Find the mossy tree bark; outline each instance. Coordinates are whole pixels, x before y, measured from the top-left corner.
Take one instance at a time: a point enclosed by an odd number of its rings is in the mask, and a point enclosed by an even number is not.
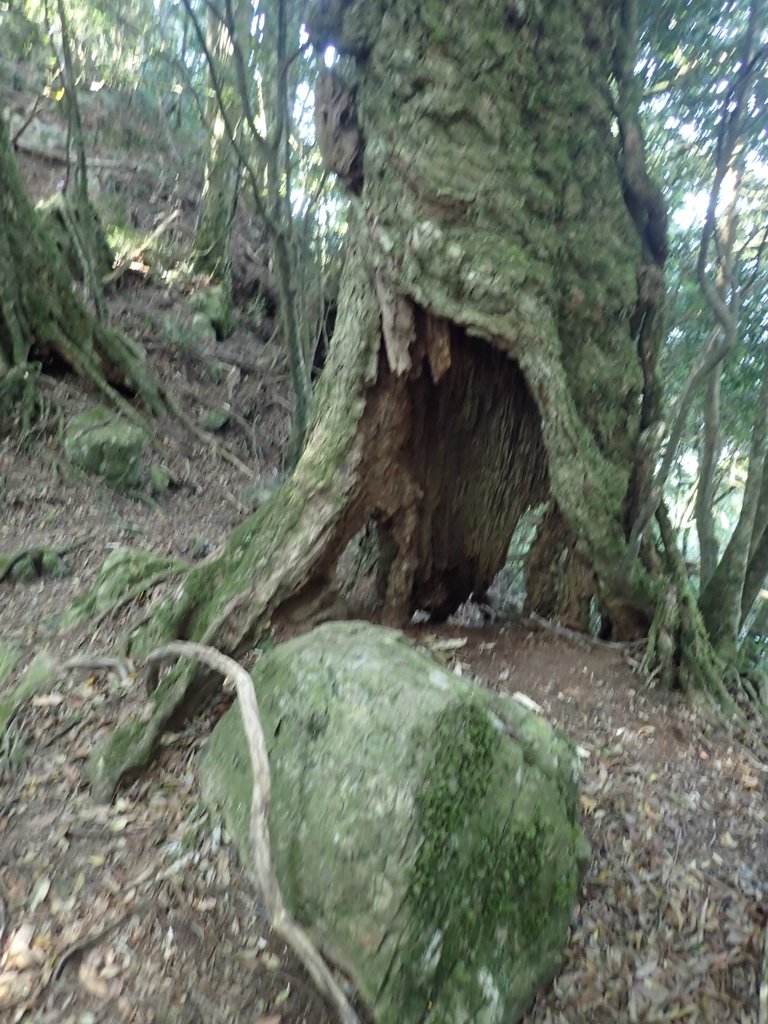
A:
[[[641,333],[647,339],[654,297],[638,285],[650,220],[637,173],[637,134],[626,117],[627,153],[610,132],[615,112],[608,95],[616,80],[615,57],[619,4],[566,4],[518,15],[505,4],[491,4],[460,33],[455,28],[464,5],[405,3],[379,8],[357,3],[326,6],[316,16],[314,34],[358,56],[357,104],[364,149],[363,199],[387,337],[387,308],[403,348],[409,343],[398,307],[411,306],[466,333],[476,353],[488,344],[519,372],[531,401],[528,422],[546,452],[547,487],[593,573],[605,620],[616,638],[645,633],[657,607],[653,584],[639,563],[625,580],[618,578],[635,478],[635,457],[644,420],[643,396],[654,375],[653,358],[639,351]]]
[[[0,115],[0,382],[10,386],[15,377],[26,374],[29,360],[57,360],[89,380],[116,403],[125,406],[115,388],[125,388],[138,393],[150,410],[159,411],[164,404],[145,364],[143,350],[124,335],[103,325],[92,316],[74,289],[71,275],[61,255],[42,225],[31,204],[18,171],[4,120]]]
[[[503,563],[512,531],[529,507],[552,501],[551,533],[574,566],[573,587],[540,589],[555,601],[574,600],[581,619],[593,593],[610,636],[630,639],[652,631],[654,656],[669,679],[681,666],[686,680],[719,687],[709,661],[698,675],[698,654],[708,657],[707,638],[683,572],[672,556],[658,579],[642,557],[621,573],[630,525],[647,489],[653,454],[647,446],[659,399],[655,375],[663,258],[658,200],[643,173],[641,138],[627,106],[617,140],[610,92],[617,82],[615,43],[621,29],[619,0],[573,0],[519,9],[500,0],[479,6],[466,0],[316,3],[309,27],[314,42],[355,57],[356,82],[323,80],[324,157],[354,190],[337,324],[306,447],[293,475],[270,501],[232,535],[223,556],[195,570],[131,643],[136,657],[170,636],[203,640],[241,657],[280,608],[296,607],[332,590],[335,564],[352,537],[371,523],[379,533],[376,605],[384,621],[403,622],[419,607],[444,615],[472,593],[481,593]],[[109,795],[123,772],[145,762],[166,719],[206,689],[191,666],[181,666],[152,690],[151,713],[98,749],[89,769],[98,795]],[[679,650],[686,645],[693,656],[683,663]]]
[[[765,582],[768,575],[768,473],[764,464],[761,492],[757,510],[742,598],[742,614],[740,626],[744,626],[744,621],[752,608],[760,592],[765,586]]]

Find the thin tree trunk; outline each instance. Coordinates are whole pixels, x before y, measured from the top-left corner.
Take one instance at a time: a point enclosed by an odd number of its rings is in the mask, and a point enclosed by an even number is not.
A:
[[[101,320],[106,319],[106,306],[100,276],[112,268],[112,256],[88,194],[87,167],[84,134],[77,95],[77,76],[74,61],[68,21],[63,0],[56,0],[61,33],[64,87],[69,118],[68,148],[73,143],[75,151],[75,167],[73,179],[66,184],[60,213],[64,222],[63,227],[78,255],[79,273],[96,315]],[[51,209],[50,214],[55,217],[56,211]]]
[[[215,65],[209,69],[210,89],[206,112],[209,129],[209,146],[201,205],[193,248],[193,266],[199,272],[207,274],[224,288],[227,302],[231,302],[232,268],[231,238],[238,197],[241,166],[238,149],[242,134],[242,101],[239,95],[234,64],[234,46],[243,47],[250,36],[251,4],[245,0],[237,0],[232,9],[232,23],[227,16],[223,3],[209,5],[207,19],[207,53]]]
[[[712,372],[708,381],[703,413],[703,424],[700,437],[698,479],[695,514],[700,553],[700,592],[703,592],[714,572],[718,562],[718,543],[715,529],[714,508],[716,474],[720,452],[720,387],[723,364],[719,364]]]
[[[287,446],[286,465],[292,469],[301,453],[306,437],[311,395],[310,376],[301,335],[299,318],[295,306],[295,268],[292,249],[292,216],[289,166],[283,162],[290,157],[287,141],[291,118],[288,82],[288,60],[287,9],[285,0],[278,2],[276,103],[272,128],[266,140],[260,132],[254,115],[249,67],[238,36],[234,33],[232,59],[234,78],[241,113],[247,130],[248,153],[244,147],[244,138],[222,100],[223,84],[216,63],[189,0],[182,0],[206,57],[226,135],[234,151],[239,157],[252,186],[254,202],[270,238],[280,307],[279,313],[294,391],[294,405],[290,438]],[[229,25],[234,24],[235,15],[231,0],[224,0]],[[262,192],[266,179],[266,198]]]
[[[290,149],[288,145],[291,120],[288,80],[288,16],[286,0],[277,0],[277,70],[275,86],[275,120],[269,139],[266,172],[267,201],[273,225],[272,246],[275,277],[279,299],[279,312],[284,344],[286,348],[294,394],[294,402],[290,434],[285,457],[286,467],[291,469],[296,465],[306,441],[311,395],[311,377],[302,337],[297,305],[297,270],[292,242],[293,224],[292,198],[290,183]]]
[[[720,562],[700,598],[701,611],[712,641],[724,657],[735,659],[739,626],[747,609],[744,606],[744,590],[762,491],[763,478],[768,450],[768,364],[764,372],[750,447],[748,475],[738,521]]]

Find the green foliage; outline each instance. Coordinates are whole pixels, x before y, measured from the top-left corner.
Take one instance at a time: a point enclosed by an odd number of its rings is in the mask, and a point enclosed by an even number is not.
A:
[[[741,64],[740,49],[751,6],[744,0],[709,7],[669,0],[659,4],[646,0],[641,3],[642,60],[641,75],[646,91],[644,114],[651,166],[656,177],[662,183],[671,214],[671,248],[667,271],[670,301],[668,313],[669,337],[664,357],[663,375],[671,398],[678,391],[694,356],[715,324],[696,277],[696,264],[706,201],[712,181],[722,119],[723,97],[732,92]],[[744,164],[738,211],[739,218],[734,285],[749,285],[740,303],[740,345],[724,369],[723,433],[735,448],[746,448],[755,412],[755,400],[763,368],[758,355],[764,332],[768,283],[761,246],[768,217],[768,136],[766,132],[765,101],[768,77],[758,74],[739,131]],[[690,422],[694,428],[700,418],[694,414]]]
[[[490,785],[501,738],[485,706],[469,698],[459,705],[448,706],[438,717],[433,734],[424,745],[436,754],[426,766],[415,806],[422,839],[409,875],[408,901],[415,908],[414,961],[421,961],[417,973],[423,977],[423,958],[433,959],[429,992],[412,983],[413,998],[428,1006],[450,977],[460,970],[469,990],[476,981],[477,970],[474,957],[482,951],[489,919],[504,923],[511,933],[521,936],[526,950],[537,949],[552,920],[572,897],[576,878],[555,878],[550,888],[541,886],[547,832],[534,808],[527,819],[514,819],[488,812],[488,820],[477,821],[477,807],[482,806]],[[445,879],[473,879],[473,886],[446,891]],[[423,939],[433,937],[425,951]],[[579,845],[574,831],[574,849]]]

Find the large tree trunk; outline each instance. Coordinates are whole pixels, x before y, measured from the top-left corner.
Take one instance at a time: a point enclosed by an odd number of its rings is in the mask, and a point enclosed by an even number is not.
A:
[[[88,379],[119,404],[120,398],[110,385],[136,391],[151,410],[160,410],[162,402],[145,364],[142,350],[122,334],[103,325],[92,316],[74,289],[72,278],[62,257],[43,227],[30,202],[17,168],[4,119],[0,115],[0,381],[25,373],[29,359],[60,361]]]
[[[520,14],[504,3],[470,10],[466,4],[400,2],[391,6],[377,24],[367,5],[344,4],[341,23],[317,16],[313,31],[321,43],[331,42],[358,55],[357,105],[364,150],[363,204],[388,348],[403,353],[402,372],[407,374],[426,321],[446,322],[448,336],[465,335],[477,355],[488,345],[520,375],[533,401],[526,410],[530,432],[542,435],[550,492],[594,573],[604,615],[615,636],[635,636],[647,630],[654,608],[640,572],[628,584],[615,578],[625,543],[625,518],[640,420],[644,378],[632,325],[639,302],[637,276],[643,245],[626,205],[607,86],[612,75],[616,4],[561,4],[548,8],[548,15]],[[494,487],[506,486],[511,468],[524,478],[529,453],[520,447],[506,470],[496,469]],[[482,515],[483,544],[508,525],[489,507]],[[483,434],[495,414],[490,394],[478,432]],[[416,530],[426,530],[420,505]],[[456,486],[472,487],[471,477]],[[390,356],[395,373],[402,366]]]
[[[752,608],[761,590],[765,587],[768,576],[768,474],[764,465],[761,490],[755,521],[748,565],[744,585],[742,601],[742,615],[740,626],[743,626],[746,617]]]
[[[233,534],[222,557],[194,571],[132,644],[135,656],[171,635],[210,641],[235,656],[245,653],[280,608],[299,614],[334,586],[335,565],[351,538],[372,521],[379,531],[378,605],[388,622],[405,621],[418,608],[444,615],[472,593],[481,592],[503,563],[512,532],[526,510],[551,498],[563,523],[556,542],[574,567],[574,585],[553,593],[555,602],[574,601],[580,623],[595,592],[605,632],[617,638],[644,635],[654,621],[651,649],[669,671],[684,663],[676,654],[692,635],[707,643],[693,599],[673,558],[666,581],[654,581],[641,562],[620,578],[629,521],[645,484],[635,458],[640,429],[650,426],[648,388],[655,385],[651,326],[662,248],[642,197],[630,121],[623,119],[623,164],[609,97],[618,2],[569,0],[539,8],[461,0],[356,1],[317,5],[309,28],[317,45],[331,44],[357,59],[357,88],[323,85],[336,104],[324,109],[323,155],[354,189],[338,321],[305,452],[293,474],[271,501]],[[152,713],[98,751],[90,766],[97,793],[108,796],[123,771],[144,763],[166,719],[202,691],[191,667],[182,667],[163,680],[152,694]],[[691,679],[698,648],[689,643]]]

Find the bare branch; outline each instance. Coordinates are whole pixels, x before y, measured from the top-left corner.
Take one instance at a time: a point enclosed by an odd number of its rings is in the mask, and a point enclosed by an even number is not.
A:
[[[256,175],[251,161],[243,148],[224,101],[222,84],[203,30],[189,0],[181,0],[189,17],[199,44],[206,60],[211,82],[228,139],[251,182],[254,202],[258,213],[268,231],[273,234],[279,231],[279,227],[270,215],[261,195],[261,185]],[[238,90],[244,106],[244,115],[254,141],[258,148],[266,148],[266,144],[256,126],[251,113],[244,73],[242,71],[242,53],[237,40],[233,38],[233,50],[239,78]]]

